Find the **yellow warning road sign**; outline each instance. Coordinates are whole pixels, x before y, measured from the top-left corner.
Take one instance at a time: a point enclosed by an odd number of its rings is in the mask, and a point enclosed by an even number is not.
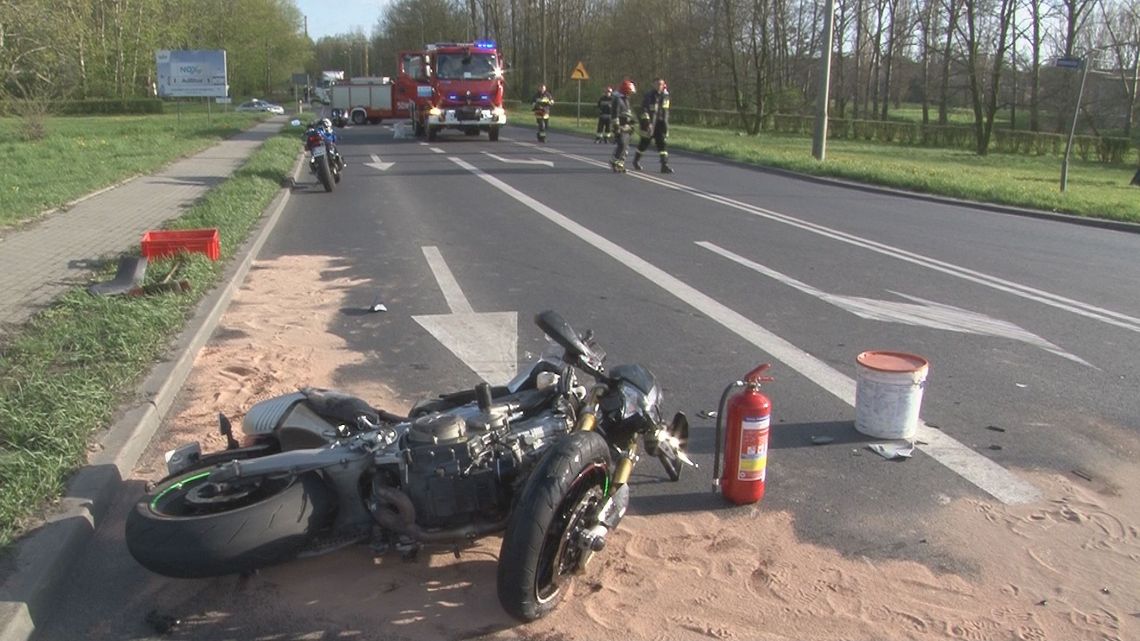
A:
[[[571,77],[572,80],[588,80],[589,76],[583,64],[580,60],[577,65],[572,72]]]

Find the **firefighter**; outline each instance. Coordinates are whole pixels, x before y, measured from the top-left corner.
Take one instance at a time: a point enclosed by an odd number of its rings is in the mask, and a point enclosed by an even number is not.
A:
[[[618,173],[625,173],[625,161],[633,126],[633,117],[628,97],[636,92],[636,87],[632,80],[626,78],[621,84],[618,91],[614,92],[611,104],[611,117],[616,144],[614,152],[610,162],[612,170]]]
[[[613,86],[606,86],[602,95],[597,102],[598,110],[598,118],[596,134],[594,142],[596,143],[609,142],[611,134],[611,129],[613,94]]]
[[[545,84],[540,84],[537,92],[532,99],[532,108],[536,119],[537,129],[537,138],[539,142],[545,142],[547,137],[547,131],[551,107],[554,103],[553,97],[549,92]]]
[[[651,141],[655,143],[660,159],[660,173],[674,173],[668,164],[668,153],[666,147],[666,143],[668,132],[668,113],[670,106],[670,98],[666,83],[661,77],[654,80],[654,88],[645,94],[639,121],[639,141],[634,160],[634,169],[643,170],[640,160],[643,154],[648,148]]]

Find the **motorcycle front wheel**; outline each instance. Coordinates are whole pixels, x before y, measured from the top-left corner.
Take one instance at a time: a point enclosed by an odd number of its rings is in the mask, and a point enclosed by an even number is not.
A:
[[[551,612],[563,597],[583,559],[582,535],[597,522],[597,514],[606,497],[611,469],[611,459],[607,442],[596,432],[574,432],[552,447],[529,477],[510,519],[503,539],[497,576],[498,595],[502,606],[508,614],[524,622],[536,620]]]
[[[331,522],[336,506],[335,496],[319,476],[310,473],[295,477],[250,479],[239,485],[221,487],[208,481],[210,470],[196,470],[163,481],[139,501],[128,515],[125,536],[129,552],[142,565],[155,573],[178,578],[197,578],[245,572],[293,558],[314,533]]]

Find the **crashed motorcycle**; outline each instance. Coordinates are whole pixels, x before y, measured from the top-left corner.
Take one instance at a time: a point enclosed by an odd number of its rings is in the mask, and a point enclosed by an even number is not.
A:
[[[335,144],[337,135],[332,131],[331,122],[325,120],[309,124],[304,134],[304,146],[309,155],[309,166],[310,172],[315,174],[327,193],[333,191],[335,184],[339,183],[345,164]]]
[[[256,403],[242,419],[243,442],[236,439],[228,419],[218,417],[228,449],[204,455],[196,442],[167,453],[168,476],[151,487],[127,517],[126,542],[133,557],[146,568],[163,575],[190,578],[242,573],[297,557],[325,553],[353,543],[368,542],[378,553],[393,551],[411,559],[425,546],[446,546],[455,551],[485,535],[504,532],[496,583],[503,609],[518,620],[531,621],[546,615],[559,603],[575,575],[582,574],[625,514],[630,497],[629,479],[641,449],[661,462],[670,480],[678,480],[685,465],[695,465],[685,452],[689,428],[683,412],[666,425],[661,414],[661,390],[653,374],[642,365],[604,366],[605,353],[590,332],[580,335],[553,310],[537,315],[536,323],[551,341],[540,357],[505,386],[483,384],[415,404],[408,416],[397,416],[341,392],[309,388]]]

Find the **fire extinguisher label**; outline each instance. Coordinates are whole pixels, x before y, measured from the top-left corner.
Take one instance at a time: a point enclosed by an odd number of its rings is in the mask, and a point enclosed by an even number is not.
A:
[[[738,479],[744,481],[765,481],[770,416],[762,416],[760,417],[745,417],[743,421],[738,472]]]

